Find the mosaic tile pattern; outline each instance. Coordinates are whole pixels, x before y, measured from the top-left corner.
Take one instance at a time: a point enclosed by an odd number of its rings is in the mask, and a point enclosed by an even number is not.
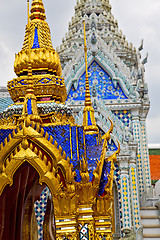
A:
[[[134,223],[135,229],[138,229],[140,225],[140,216],[139,203],[138,196],[137,179],[136,167],[135,165],[131,165],[130,168],[130,174],[131,178],[130,176],[131,189],[130,187],[131,191],[131,195],[133,211]]]
[[[83,129],[83,128],[75,126],[70,127],[69,125],[60,125],[52,127],[54,126],[43,127],[44,131],[44,137],[47,131],[48,135],[48,141],[50,138],[50,136],[52,136],[54,141],[56,140],[58,144],[59,147],[59,144],[66,153],[66,158],[69,157],[72,164],[73,164],[73,168],[76,172],[76,176],[75,180],[79,182],[81,181],[80,172],[79,173],[80,167],[80,159],[82,159],[82,154],[84,157],[84,150],[86,146],[86,155],[88,163],[88,167],[89,171],[90,181],[92,181],[93,177],[93,172],[97,165],[96,163],[98,158],[99,161],[100,159],[101,153],[102,151],[103,143],[98,145],[98,134],[88,135],[85,136],[85,140],[83,134],[84,134]]]
[[[117,111],[112,111],[118,118],[119,119],[122,121],[125,126],[126,129],[128,129],[131,123],[131,112],[128,110],[115,110]]]
[[[127,99],[122,89],[118,83],[116,89],[113,84],[113,82],[111,78],[108,74],[109,73],[105,72],[103,68],[95,61],[94,60],[88,68],[89,82],[91,93],[91,98],[94,94],[95,97],[96,95],[98,99],[104,99],[102,100],[109,99]],[[70,99],[76,101],[84,101],[85,99],[85,77],[86,73],[84,72],[80,78],[78,82],[78,85],[76,89],[72,86],[69,92],[67,100]]]
[[[122,197],[122,201],[123,217],[123,226],[124,228],[129,227],[131,227],[131,220],[130,205],[129,188],[129,183],[128,176],[126,175],[122,175],[121,178],[121,185]]]
[[[139,182],[139,188],[140,196],[142,196],[142,194],[144,191],[144,186],[143,171],[142,156],[141,146],[140,142],[141,136],[140,128],[140,124],[138,120],[133,120],[134,137],[134,138],[138,143],[137,161],[138,178],[139,179],[138,184]]]
[[[80,235],[80,240],[89,240],[89,235],[88,224],[84,224],[84,225],[83,227],[80,223],[81,230],[80,231],[79,237]]]
[[[145,170],[144,173],[146,183],[146,187],[150,188],[149,187],[151,186],[151,182],[150,167],[149,156],[148,149],[148,145],[146,135],[146,125],[145,121],[143,122],[141,122],[141,128],[142,144],[143,153],[144,165]]]
[[[51,195],[49,189],[46,187],[41,194],[40,199],[40,201],[36,201],[34,205],[36,218],[37,219],[38,227],[38,240],[43,240],[43,225],[45,213],[46,209],[47,201],[48,196]]]
[[[8,136],[10,133],[12,136],[13,129],[0,129],[0,145],[3,141],[4,142],[5,139],[9,137]]]
[[[33,44],[32,49],[39,48],[40,48],[38,38],[38,31],[37,26],[35,29],[34,40]]]

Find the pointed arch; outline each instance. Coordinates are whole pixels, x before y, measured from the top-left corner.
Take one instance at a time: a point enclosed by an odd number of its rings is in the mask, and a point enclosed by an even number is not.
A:
[[[49,137],[47,132],[44,137],[44,130],[39,128],[39,126],[35,127],[40,131],[36,131],[33,127],[29,126],[28,128],[25,128],[25,141],[27,141],[27,147],[23,146],[24,137],[23,134],[23,129],[18,131],[16,135],[14,132],[13,136],[5,145],[1,150],[0,159],[1,164],[2,162],[2,174],[0,174],[0,195],[1,195],[6,185],[13,185],[13,178],[15,173],[20,167],[24,162],[28,162],[37,172],[39,175],[39,184],[45,183],[49,188],[54,197],[55,192],[57,193],[62,191],[60,186],[61,176],[57,176],[56,169],[59,162],[63,168],[64,176],[66,176],[66,171],[71,167],[69,159],[65,160],[64,158],[65,154],[61,146],[58,146],[57,141],[53,142],[53,138]],[[64,177],[62,181],[65,182],[65,177]]]
[[[119,84],[126,97],[129,98],[131,97],[130,93],[126,86],[124,82],[120,77],[116,77],[116,73],[113,70],[104,60],[102,62],[102,60],[98,55],[94,56],[91,55],[88,59],[88,67],[93,63],[91,62],[96,61],[99,66],[111,77],[114,87],[115,88],[117,88],[118,84]],[[85,70],[85,64],[83,64],[76,73],[69,81],[66,86],[67,92],[68,94],[73,84],[75,90],[77,89],[78,85],[78,81],[80,77],[84,74]]]

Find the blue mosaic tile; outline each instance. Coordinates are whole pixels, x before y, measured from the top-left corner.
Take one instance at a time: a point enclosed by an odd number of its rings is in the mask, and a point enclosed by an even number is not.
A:
[[[34,40],[33,44],[32,49],[39,48],[40,48],[39,44],[38,35],[38,31],[37,26],[35,29]]]
[[[130,110],[117,110],[115,111],[116,110],[112,111],[118,118],[119,119],[122,121],[126,128],[127,129],[128,129],[131,123],[131,114]]]
[[[31,99],[28,99],[27,102],[27,111],[30,116],[32,113],[32,106]]]
[[[47,203],[47,199],[50,194],[49,189],[46,187],[42,192],[40,196],[40,200],[35,202],[34,204],[35,214],[37,220],[38,228],[38,238],[39,240],[43,239],[43,226],[44,218],[46,210]]]
[[[112,80],[108,73],[95,61],[94,60],[88,68],[89,82],[90,87],[91,97],[96,95],[98,98],[99,99],[104,99],[102,100],[111,99],[127,99],[127,98],[119,84],[118,83],[116,88],[115,88]],[[68,96],[67,100],[70,99],[77,101],[84,101],[85,99],[85,79],[86,73],[84,72],[80,78],[78,82],[78,85],[76,90],[72,84],[72,86],[68,94]]]
[[[4,141],[8,136],[10,133],[12,136],[13,129],[0,129],[0,143],[3,142],[4,142]]]

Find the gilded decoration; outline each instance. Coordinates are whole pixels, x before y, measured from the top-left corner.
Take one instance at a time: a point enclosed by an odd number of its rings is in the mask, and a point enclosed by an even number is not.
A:
[[[15,56],[14,68],[17,78],[13,80],[8,82],[8,90],[10,94],[13,101],[15,102],[24,100],[29,83],[34,90],[34,93],[39,100],[46,98],[60,102],[64,103],[67,97],[66,86],[65,88],[64,80],[61,76],[62,72],[60,60],[58,55],[53,48],[51,40],[50,31],[49,27],[46,21],[45,12],[44,7],[42,1],[36,1],[36,0],[32,2],[31,10],[31,14],[28,14],[28,23],[26,27],[26,30],[24,42],[22,50]]]
[[[108,239],[113,239],[113,191],[113,183],[114,165],[120,150],[120,145],[117,151],[110,156],[106,157],[109,142],[113,128],[113,123],[109,118],[110,128],[108,132],[101,137],[96,122],[94,112],[91,101],[88,77],[88,74],[86,70],[86,86],[85,107],[83,113],[83,126],[79,126],[75,124],[72,114],[72,110],[63,104],[66,98],[66,90],[63,78],[61,78],[61,68],[58,56],[52,47],[49,28],[45,20],[45,12],[42,0],[33,0],[26,30],[25,41],[22,51],[16,55],[15,66],[15,71],[18,77],[8,83],[8,89],[15,104],[4,113],[0,123],[0,203],[2,207],[0,209],[0,222],[3,222],[5,228],[0,228],[0,235],[4,239],[9,239],[11,240],[20,239],[22,235],[25,240],[33,239],[37,239],[37,231],[33,232],[33,228],[38,229],[34,213],[34,204],[46,186],[49,188],[52,197],[47,198],[46,214],[44,218],[43,229],[43,233],[44,239],[80,239],[94,240],[103,238]],[[87,52],[85,30],[85,22],[84,25],[84,44],[86,68],[87,70]],[[10,203],[8,208],[7,202],[10,197]],[[18,227],[18,230],[14,230],[12,226]],[[7,224],[10,220],[12,224]],[[53,224],[53,215],[55,221]]]

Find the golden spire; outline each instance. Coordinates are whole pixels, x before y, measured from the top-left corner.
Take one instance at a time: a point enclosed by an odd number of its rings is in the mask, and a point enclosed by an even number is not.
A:
[[[59,56],[54,49],[52,44],[51,37],[50,29],[45,19],[46,19],[44,6],[42,0],[32,0],[31,9],[29,9],[29,0],[27,0],[28,6],[28,21],[26,27],[24,43],[22,49],[19,53],[15,55],[14,70],[18,78],[12,80],[8,82],[8,90],[14,102],[23,101],[26,94],[26,89],[34,89],[34,93],[37,98],[37,101],[52,100],[60,102],[64,102],[67,97],[67,93],[64,81],[62,77],[62,70]],[[55,85],[57,86],[55,89]]]
[[[86,89],[85,94],[85,106],[89,106],[91,107],[92,105],[91,100],[89,87],[88,74],[87,58],[87,51],[86,38],[85,23],[85,19],[84,21],[84,43],[85,59],[85,66],[86,74],[85,85]]]
[[[31,20],[37,19],[44,20],[46,19],[44,6],[42,0],[33,0],[31,8],[31,17],[30,15]]]
[[[30,39],[30,19],[29,4],[29,0],[27,0],[28,10],[28,40],[29,50],[29,54],[28,58],[29,56],[28,67],[28,75],[29,79],[27,80],[29,80],[28,84],[30,85],[31,83],[32,73],[31,58],[31,54]]]
[[[85,68],[86,72],[85,85],[86,88],[85,93],[85,107],[83,111],[83,122],[84,130],[86,134],[93,134],[98,133],[98,126],[97,128],[94,114],[94,110],[92,106],[90,92],[89,85],[88,74],[87,57],[87,51],[86,38],[85,23],[85,19],[84,22],[84,42],[85,60]]]
[[[55,51],[52,44],[50,30],[48,25],[46,21],[44,20],[46,19],[44,7],[42,0],[33,0],[32,3],[30,13],[29,10],[29,0],[27,0],[28,4],[28,23],[26,27],[25,37],[23,47],[21,51],[17,54],[16,55],[14,66],[15,73],[19,76],[20,75],[26,75],[26,72],[28,72],[28,66],[32,67],[32,72],[35,71],[44,71],[49,73],[53,73],[56,75],[60,76],[62,75],[62,71],[59,57],[57,53]]]

